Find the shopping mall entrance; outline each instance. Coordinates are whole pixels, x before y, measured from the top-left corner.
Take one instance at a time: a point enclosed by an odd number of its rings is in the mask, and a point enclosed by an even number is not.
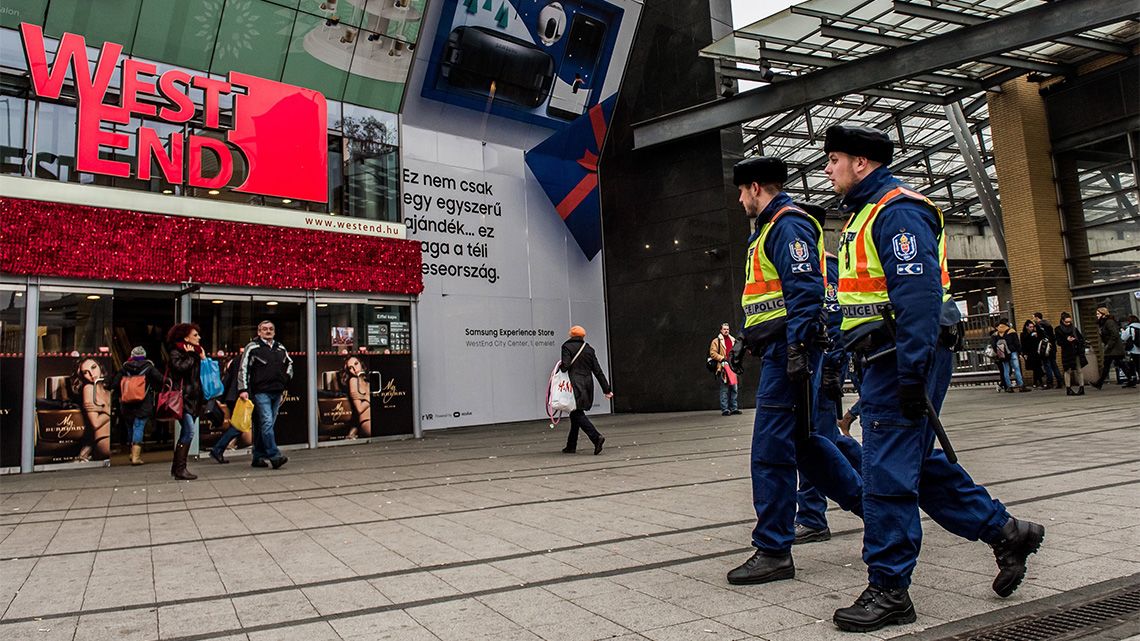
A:
[[[128,464],[129,426],[123,420],[117,390],[104,385],[120,370],[134,348],[142,347],[159,372],[167,373],[166,334],[176,322],[190,320],[201,326],[202,343],[209,357],[217,359],[228,389],[207,405],[192,452],[209,450],[228,427],[236,388],[236,370],[245,346],[257,336],[258,323],[268,320],[276,325],[276,337],[290,353],[293,374],[275,428],[277,443],[285,449],[349,443],[373,438],[412,436],[415,430],[412,354],[412,310],[411,301],[345,296],[326,298],[315,292],[263,292],[168,286],[99,287],[95,284],[54,282],[37,286],[0,282],[0,472],[20,472],[28,442],[34,469]],[[144,459],[149,463],[169,462],[177,428],[175,421],[150,419],[143,432]],[[230,454],[248,453],[253,438],[248,431],[232,442]]]

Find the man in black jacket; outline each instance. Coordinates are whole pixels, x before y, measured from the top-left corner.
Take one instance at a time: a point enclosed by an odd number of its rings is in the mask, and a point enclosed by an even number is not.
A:
[[[266,319],[257,326],[258,337],[249,343],[243,351],[237,377],[237,388],[241,399],[252,399],[255,407],[255,429],[251,467],[268,467],[271,463],[274,470],[287,463],[287,457],[282,455],[276,444],[274,426],[288,383],[292,376],[292,361],[283,345],[275,340],[275,325]]]

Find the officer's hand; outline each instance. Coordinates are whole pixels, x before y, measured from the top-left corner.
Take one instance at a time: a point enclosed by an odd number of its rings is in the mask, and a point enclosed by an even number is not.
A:
[[[743,374],[743,364],[745,349],[743,338],[737,338],[734,342],[733,347],[728,356],[727,365],[737,374]]]
[[[922,384],[902,384],[899,389],[901,411],[905,418],[912,421],[917,421],[926,416],[927,410],[927,404],[925,388]]]
[[[825,397],[833,401],[838,401],[843,395],[843,378],[838,368],[834,364],[828,363],[823,366],[822,374],[821,391]]]
[[[786,372],[789,379],[793,382],[802,382],[811,376],[811,372],[809,368],[807,359],[808,353],[808,349],[803,343],[796,343],[794,344],[789,344],[787,350],[787,359]]]

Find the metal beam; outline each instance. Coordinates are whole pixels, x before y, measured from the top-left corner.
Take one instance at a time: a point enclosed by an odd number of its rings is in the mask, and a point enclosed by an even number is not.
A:
[[[916,40],[855,29],[836,26],[832,24],[823,24],[819,30],[822,37],[892,48],[899,48],[914,44]],[[980,62],[1006,67],[1015,68],[1054,75],[1062,75],[1066,69],[1058,65],[1039,62],[1015,56],[1003,55],[997,55],[979,58]]]
[[[919,102],[934,105],[942,105],[944,101],[943,97],[937,94],[927,94],[915,92],[891,89],[867,89],[859,92],[864,95],[886,98],[910,102]],[[763,73],[757,70],[736,68],[722,68],[720,76],[766,83],[773,83],[791,80],[797,77],[784,74],[775,74],[766,77]]]
[[[898,14],[961,25],[970,26],[986,21],[986,17],[919,4],[905,0],[893,0],[893,11]],[[1088,37],[1078,35],[1058,38],[1055,42],[1088,49],[1125,56],[1131,55],[1130,49],[1125,46]]]
[[[1000,203],[988,175],[984,162],[973,143],[973,139],[960,103],[945,106],[947,120],[957,144],[994,237],[995,242],[1004,261],[1008,264],[1008,259]]]
[[[847,63],[767,86],[743,92],[732,98],[698,105],[634,125],[634,149],[640,149],[806,106],[826,100],[941,69],[949,68],[1003,51],[1009,51],[1132,18],[1137,13],[1132,3],[1115,0],[1067,0],[1063,2],[1044,4],[1000,18],[925,39],[898,49],[875,53]]]
[[[842,60],[834,58],[798,53],[780,49],[770,49],[761,47],[759,54],[759,61],[781,62],[789,64],[822,68],[826,68],[844,64]],[[921,74],[914,76],[914,79],[934,84],[938,84],[981,91],[986,89],[980,81],[939,74]]]

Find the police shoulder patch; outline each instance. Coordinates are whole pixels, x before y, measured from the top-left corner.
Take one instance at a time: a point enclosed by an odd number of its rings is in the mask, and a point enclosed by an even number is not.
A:
[[[901,261],[908,261],[914,258],[917,254],[916,238],[912,233],[904,231],[894,236],[892,240],[892,246],[894,255]]]
[[[789,250],[791,257],[794,261],[801,262],[806,261],[809,257],[809,252],[807,243],[799,238],[797,238],[789,243]]]

